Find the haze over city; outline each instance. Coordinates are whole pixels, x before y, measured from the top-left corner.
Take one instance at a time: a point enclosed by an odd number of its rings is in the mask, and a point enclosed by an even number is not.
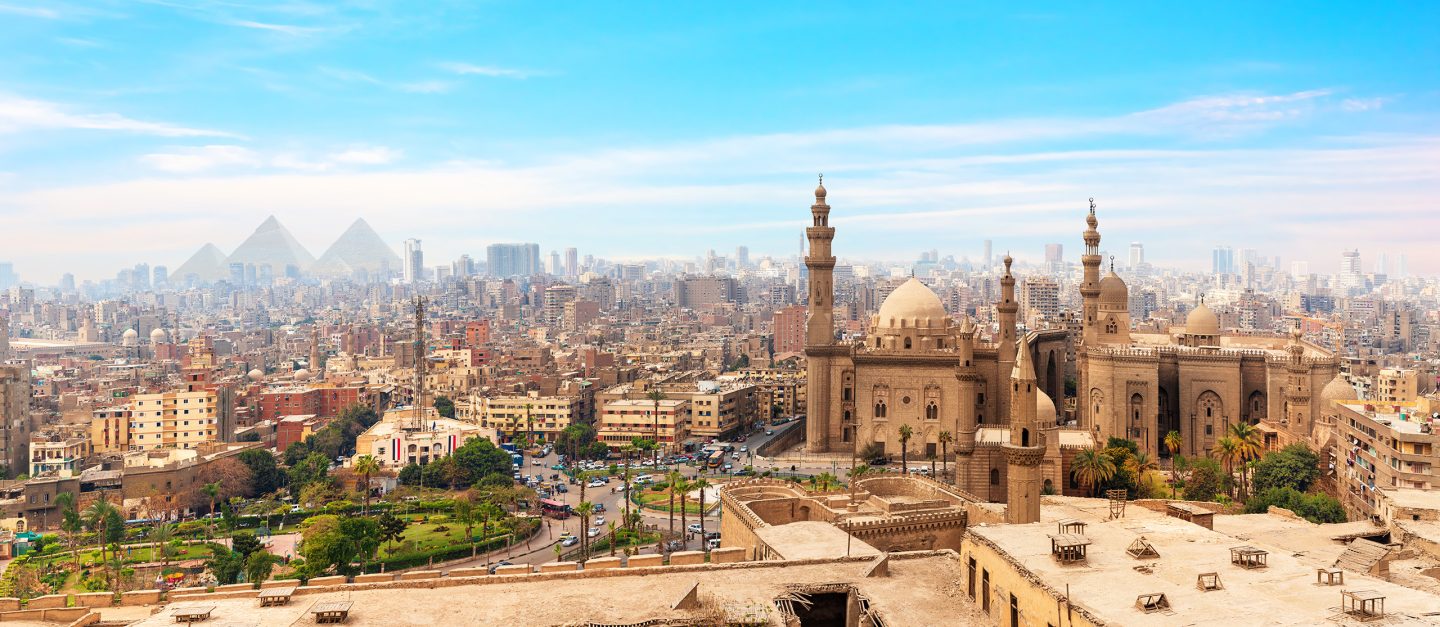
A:
[[[350,221],[363,216],[396,250],[407,237],[424,240],[432,256],[449,259],[498,241],[538,241],[546,250],[578,245],[610,258],[693,257],[708,249],[747,245],[758,254],[795,255],[806,182],[823,170],[836,190],[836,223],[866,230],[845,253],[856,258],[901,260],[929,248],[975,259],[983,239],[1037,262],[1043,245],[1073,232],[1073,215],[1096,196],[1118,238],[1145,242],[1156,264],[1204,270],[1214,245],[1254,248],[1328,272],[1342,249],[1407,256],[1412,273],[1440,271],[1440,258],[1422,237],[1435,226],[1440,171],[1433,8],[1230,4],[1183,8],[1130,4],[1024,10],[939,3],[900,6],[764,7],[737,13],[721,7],[571,7],[562,12],[516,4],[136,2],[14,3],[0,6],[0,214],[27,234],[7,241],[3,256],[26,278],[52,284],[65,272],[96,280],[137,262],[176,267],[207,240],[229,252],[267,215],[277,215],[316,256]]]
[[[564,3],[362,0],[0,0],[0,624],[39,627],[209,625],[454,625],[562,627],[986,627],[1440,625],[1440,346],[1440,5],[1429,3]]]

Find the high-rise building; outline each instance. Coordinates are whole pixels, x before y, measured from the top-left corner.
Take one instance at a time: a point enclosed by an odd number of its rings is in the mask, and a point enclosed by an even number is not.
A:
[[[76,288],[75,278],[73,274],[67,272],[62,275],[60,285],[60,289],[65,292],[74,292]]]
[[[134,267],[132,275],[132,283],[131,287],[138,290],[148,290],[151,285],[151,273],[150,266],[145,263],[139,263]]]
[[[29,443],[32,421],[30,413],[31,385],[29,378],[29,368],[20,366],[0,366],[0,457],[9,469],[28,469],[29,451]],[[12,470],[17,473],[24,471]]]
[[[548,271],[550,275],[560,276],[563,271],[561,264],[561,258],[559,252],[552,250],[549,256],[549,264]]]
[[[1021,299],[1022,314],[1027,325],[1033,328],[1038,328],[1043,320],[1052,320],[1057,318],[1060,310],[1059,301],[1059,285],[1054,279],[1046,276],[1031,275],[1022,282]]]
[[[1364,277],[1362,271],[1360,253],[1356,250],[1342,252],[1339,272],[1336,278],[1336,286],[1343,294],[1354,294],[1360,291],[1364,284]]]
[[[1234,260],[1234,253],[1233,249],[1227,246],[1216,246],[1212,252],[1212,274],[1225,275],[1235,274],[1236,268]]]
[[[1291,272],[1292,278],[1299,280],[1303,279],[1311,274],[1310,273],[1307,261],[1291,261]]]
[[[504,278],[519,276],[528,276],[541,273],[541,264],[538,244],[530,243],[504,243],[487,246],[487,270],[490,276]]]
[[[1406,256],[1404,253],[1398,255],[1396,271],[1396,278],[1406,278],[1408,270]]]
[[[738,246],[736,249],[736,263],[737,269],[742,269],[747,268],[750,264],[748,247],[744,246]]]
[[[777,310],[774,314],[772,326],[773,340],[773,347],[775,354],[792,353],[798,353],[804,350],[806,335],[806,324],[807,312],[804,306],[794,305]]]
[[[1131,242],[1129,250],[1128,267],[1132,272],[1138,270],[1145,261],[1144,256],[1144,248],[1142,242]]]
[[[8,262],[0,262],[0,289],[8,289],[19,282],[18,276],[15,274],[12,263]]]
[[[467,254],[462,254],[452,265],[452,275],[458,278],[468,277],[474,274],[474,263],[471,257]]]
[[[421,239],[406,239],[404,243],[404,256],[402,260],[403,268],[403,280],[407,283],[415,283],[423,280],[424,275],[423,254],[421,247]]]
[[[1380,275],[1384,275],[1388,274],[1388,261],[1386,253],[1379,253],[1377,256],[1374,268],[1374,272]]]
[[[697,308],[706,305],[728,302],[736,302],[739,291],[735,278],[724,276],[702,276],[677,279],[674,285],[675,300],[680,307],[691,308]]]
[[[163,265],[158,265],[153,268],[153,283],[154,287],[159,288],[168,284],[168,268]]]
[[[576,248],[572,247],[565,248],[564,275],[571,278],[579,276],[578,259],[578,252]]]
[[[983,244],[983,259],[984,269],[988,269],[993,266],[992,249],[992,240],[986,239]]]

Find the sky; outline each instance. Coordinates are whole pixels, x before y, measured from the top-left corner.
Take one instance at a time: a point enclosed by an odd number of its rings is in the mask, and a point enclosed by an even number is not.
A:
[[[275,215],[317,257],[356,217],[364,217],[398,250],[406,238],[422,239],[428,266],[482,253],[488,243],[522,241],[609,258],[686,257],[748,245],[752,256],[797,254],[817,174],[824,172],[841,258],[910,260],[924,251],[978,259],[983,239],[1023,260],[1041,260],[1045,242],[1060,242],[1075,260],[1089,198],[1095,197],[1104,247],[1119,257],[1137,240],[1153,263],[1204,271],[1217,244],[1309,263],[1312,273],[1335,273],[1342,249],[1359,249],[1367,272],[1384,253],[1392,271],[1402,253],[1412,274],[1440,274],[1440,19],[1440,3],[1144,2],[923,3],[453,2],[188,0],[47,2],[0,0],[0,255],[26,280],[103,279],[138,261],[175,268],[208,241],[230,252],[268,216]]]

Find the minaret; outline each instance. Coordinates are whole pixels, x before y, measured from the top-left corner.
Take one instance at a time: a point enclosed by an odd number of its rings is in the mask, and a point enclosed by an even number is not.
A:
[[[1100,293],[1100,270],[1101,258],[1098,247],[1101,239],[1097,229],[1098,223],[1095,212],[1095,201],[1091,197],[1089,212],[1086,220],[1088,228],[1083,234],[1086,252],[1080,257],[1084,270],[1083,279],[1079,290],[1083,298],[1082,345],[1093,346],[1097,340],[1098,310],[1098,301]]]
[[[1045,451],[1045,436],[1037,419],[1037,384],[1035,372],[1029,356],[1028,341],[1022,336],[1011,378],[1010,439],[1003,447],[1007,463],[1007,498],[1006,523],[1018,524],[1037,522],[1040,518],[1041,466]]]
[[[822,176],[815,192],[815,203],[811,205],[812,225],[805,230],[810,249],[805,261],[808,272],[808,309],[806,343],[807,367],[807,449],[812,452],[829,451],[830,422],[833,416],[830,389],[830,364],[834,346],[833,275],[835,260],[831,250],[835,229],[828,225],[829,208]]]
[[[982,383],[982,379],[974,362],[974,342],[976,325],[967,315],[961,322],[958,331],[958,360],[956,376],[959,384],[959,411],[954,438],[953,450],[957,453],[957,466],[961,466],[960,459],[967,460],[974,449],[977,429],[976,410],[976,395]],[[965,470],[957,467],[957,478]]]
[[[319,325],[318,322],[312,326],[310,353],[307,366],[313,375],[320,376],[320,344]]]
[[[1015,279],[1011,271],[1013,259],[1008,253],[1003,259],[1004,273],[1001,279],[1001,300],[996,305],[998,323],[997,350],[998,373],[1003,373],[1013,368],[1016,361],[1016,321],[1018,309],[1018,302],[1015,297]],[[1010,390],[1002,385],[999,387],[997,415],[1010,415]]]

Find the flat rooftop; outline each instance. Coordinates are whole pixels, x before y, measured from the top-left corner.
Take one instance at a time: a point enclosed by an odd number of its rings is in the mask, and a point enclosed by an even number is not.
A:
[[[1003,550],[1051,588],[1063,594],[1067,587],[1076,605],[1112,624],[1168,626],[1177,625],[1209,625],[1229,627],[1255,624],[1307,626],[1327,624],[1339,611],[1342,590],[1374,590],[1385,596],[1390,623],[1440,625],[1440,615],[1424,616],[1440,610],[1440,597],[1357,573],[1346,572],[1344,586],[1317,586],[1316,566],[1330,566],[1343,547],[1328,537],[1334,531],[1308,522],[1271,515],[1243,516],[1215,516],[1215,531],[1130,504],[1122,519],[1108,520],[1107,500],[1044,496],[1041,522],[1023,525],[971,526],[970,532]],[[1062,566],[1051,557],[1049,535],[1057,533],[1056,522],[1069,517],[1088,523],[1085,534],[1091,541],[1085,563]],[[1268,551],[1268,567],[1250,571],[1230,564],[1230,548],[1244,545]],[[1137,595],[1164,592],[1171,606],[1171,612],[1144,613],[1134,607]],[[1159,558],[1134,559],[1125,550],[1142,535],[1158,551]],[[1218,571],[1224,589],[1204,593],[1196,588],[1197,575]]]
[[[879,550],[829,523],[817,521],[801,521],[786,524],[757,527],[754,532],[759,539],[784,559],[791,560],[821,559],[851,556],[875,556],[880,554]]]
[[[793,586],[852,584],[889,625],[979,625],[984,618],[957,586],[962,570],[958,556],[948,550],[893,555],[889,562],[889,577],[864,578],[873,560],[867,559],[796,562],[774,561],[686,567],[627,569],[579,573],[493,576],[345,586],[296,595],[288,606],[261,608],[254,596],[231,599],[180,601],[131,625],[147,627],[174,626],[173,607],[214,606],[208,625],[313,625],[308,609],[318,601],[349,601],[353,604],[346,625],[394,627],[398,625],[518,625],[541,627],[592,623],[629,624],[650,620],[700,618],[700,611],[669,609],[698,582],[701,600],[709,607],[722,608],[734,615],[758,615],[769,619],[768,625],[783,625],[773,600]]]

